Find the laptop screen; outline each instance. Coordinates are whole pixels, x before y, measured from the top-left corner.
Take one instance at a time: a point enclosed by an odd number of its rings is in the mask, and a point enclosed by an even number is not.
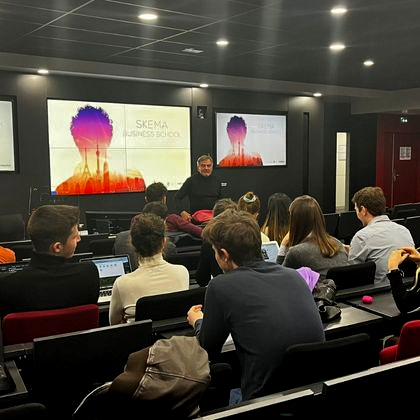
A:
[[[100,279],[100,288],[108,288],[112,287],[117,277],[127,273],[131,273],[131,267],[128,255],[118,255],[116,256],[111,256],[99,257],[82,259],[79,261],[92,261],[95,265],[97,267]]]
[[[261,249],[263,257],[264,260],[267,261],[272,262],[276,262],[279,250],[279,247],[277,241],[270,241],[268,242],[262,243]]]

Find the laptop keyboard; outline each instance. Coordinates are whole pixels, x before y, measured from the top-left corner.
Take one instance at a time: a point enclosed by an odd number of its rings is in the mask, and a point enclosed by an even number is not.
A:
[[[100,290],[99,295],[98,303],[105,302],[110,302],[111,298],[112,290],[111,288],[107,289],[104,289]]]

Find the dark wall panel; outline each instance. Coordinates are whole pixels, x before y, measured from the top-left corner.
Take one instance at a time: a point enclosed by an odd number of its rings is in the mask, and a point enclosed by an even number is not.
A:
[[[303,114],[309,113],[309,151],[308,178],[309,192],[321,202],[331,193],[324,189],[323,166],[329,164],[323,157],[324,143],[323,139],[324,107],[322,101],[308,97],[292,97],[263,93],[210,89],[202,89],[172,85],[126,81],[58,76],[41,76],[0,72],[0,94],[16,96],[17,100],[20,172],[16,174],[0,174],[0,193],[3,198],[1,213],[19,212],[27,216],[30,186],[49,186],[48,132],[47,121],[47,98],[169,105],[191,106],[191,147],[192,167],[195,171],[195,158],[204,153],[213,152],[214,143],[214,108],[249,111],[276,111],[287,112],[288,117],[287,166],[267,168],[220,169],[216,170],[226,184],[225,195],[236,199],[246,191],[252,190],[260,196],[264,213],[268,196],[274,192],[282,191],[294,198],[302,193]],[[56,202],[67,202],[80,205],[81,210],[140,210],[144,203],[144,193],[134,193],[64,198],[58,198]],[[207,106],[206,119],[197,118],[197,106]],[[168,205],[173,209],[173,193],[170,193]]]

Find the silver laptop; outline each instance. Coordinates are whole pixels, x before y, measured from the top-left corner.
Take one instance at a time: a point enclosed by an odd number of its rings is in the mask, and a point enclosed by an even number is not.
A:
[[[131,272],[131,264],[128,255],[113,255],[109,256],[97,257],[81,259],[80,261],[91,261],[94,263],[98,270],[100,281],[100,290],[98,303],[105,303],[110,302],[112,289],[114,283],[117,278],[122,275]]]
[[[276,262],[279,250],[279,246],[277,242],[278,241],[270,241],[268,242],[264,242],[261,247],[262,255],[264,260],[270,262]]]

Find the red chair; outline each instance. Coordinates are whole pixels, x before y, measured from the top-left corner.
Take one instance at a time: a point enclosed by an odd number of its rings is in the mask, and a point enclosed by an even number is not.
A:
[[[60,334],[95,328],[99,327],[99,307],[95,304],[90,304],[73,307],[50,310],[21,312],[8,314],[4,317],[2,325],[4,345],[8,345],[20,343],[31,342],[34,338]]]
[[[406,323],[402,327],[398,344],[382,349],[379,354],[380,365],[413,357],[420,356],[420,320],[414,320]]]

